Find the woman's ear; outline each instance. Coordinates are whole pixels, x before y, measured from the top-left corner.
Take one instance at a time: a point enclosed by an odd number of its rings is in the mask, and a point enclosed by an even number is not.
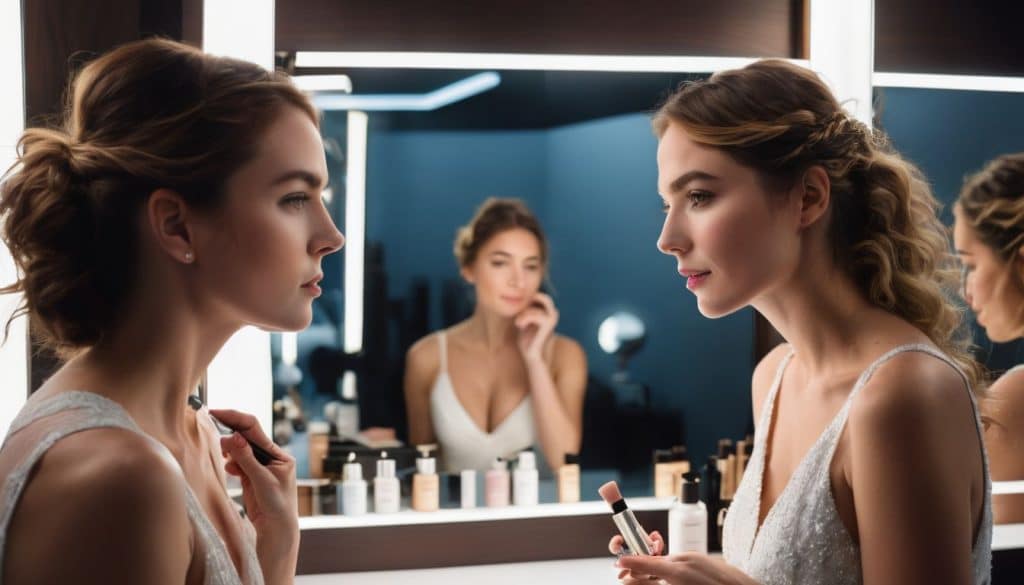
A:
[[[460,269],[460,274],[467,283],[471,285],[475,285],[475,276],[471,268],[467,266],[461,266]]]
[[[812,225],[825,215],[829,207],[831,194],[829,177],[823,166],[815,165],[805,171],[801,180],[797,186],[800,203],[800,217],[799,224],[801,228],[806,228]]]
[[[146,204],[146,224],[150,228],[154,241],[159,248],[177,261],[188,264],[192,263],[195,259],[195,252],[193,244],[193,235],[188,224],[189,214],[189,209],[182,196],[174,190],[163,188],[151,192]]]

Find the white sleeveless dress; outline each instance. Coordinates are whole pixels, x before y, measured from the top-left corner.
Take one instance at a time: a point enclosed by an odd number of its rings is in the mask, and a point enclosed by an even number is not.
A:
[[[4,479],[0,490],[0,585],[2,581],[4,553],[8,528],[31,471],[43,455],[58,441],[72,434],[90,429],[114,427],[129,430],[140,434],[171,456],[163,445],[145,433],[119,404],[95,393],[75,391],[62,393],[46,399],[30,398],[13,422],[0,450],[0,454],[10,449],[21,450],[20,459],[3,462],[2,468],[11,470]],[[250,530],[244,543],[242,577],[236,569],[225,544],[205,513],[194,493],[182,476],[182,487],[186,492],[187,513],[195,536],[195,554],[202,554],[205,565],[205,585],[263,585],[263,576],[255,550],[254,533]],[[212,423],[205,429],[197,417],[197,422],[204,433],[212,429]],[[205,413],[205,408],[196,415]]]
[[[913,344],[894,348],[874,362],[861,374],[844,405],[803,459],[758,529],[766,448],[774,406],[784,371],[794,354],[790,352],[781,362],[761,413],[749,466],[741,481],[727,514],[723,531],[723,552],[725,559],[763,585],[804,584],[859,585],[862,581],[860,551],[840,519],[832,496],[829,472],[831,462],[854,400],[878,367],[900,353],[910,351],[927,353],[951,365],[964,379],[965,387],[970,395],[967,378],[951,359],[929,345]],[[987,455],[982,447],[984,471],[984,495],[981,525],[972,549],[973,583],[980,585],[990,583],[992,523],[991,494]],[[972,403],[979,440],[983,437],[977,407],[971,394]]]
[[[490,434],[480,428],[465,409],[455,393],[447,368],[446,332],[441,330],[438,334],[440,358],[440,369],[430,394],[430,415],[441,453],[441,466],[443,470],[454,473],[469,469],[481,471],[489,469],[496,457],[510,458],[523,449],[533,447],[536,438],[529,394]]]

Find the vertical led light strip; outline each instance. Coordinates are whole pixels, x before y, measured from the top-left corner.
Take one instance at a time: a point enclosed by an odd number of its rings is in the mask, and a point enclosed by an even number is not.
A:
[[[208,390],[207,401],[213,408],[230,408],[250,413],[256,416],[265,431],[270,435],[272,420],[272,363],[269,333],[253,327],[245,327],[231,337],[211,363],[207,371]],[[208,53],[245,59],[269,69],[274,65],[274,0],[204,0],[203,11],[203,49]]]
[[[343,348],[346,353],[356,353],[362,350],[364,313],[363,308],[364,286],[365,214],[368,121],[368,114],[360,111],[349,111],[347,118],[347,138],[345,212],[345,254]],[[356,398],[356,379],[353,372],[346,372],[342,380],[342,397],[350,400]]]
[[[5,172],[16,160],[15,146],[24,128],[25,110],[21,2],[17,1],[0,2],[0,79],[4,79],[7,90],[0,91],[0,173]],[[11,324],[9,339],[0,348],[0,437],[5,436],[12,420],[25,401],[28,394],[28,354],[27,319],[21,316]],[[4,244],[0,241],[0,286],[13,283],[17,275],[13,259]],[[0,295],[0,335],[4,325],[21,300],[21,295]]]
[[[872,104],[872,78],[874,70],[874,0],[809,0],[809,56],[810,68],[821,75],[829,84],[848,112],[871,127],[873,113]]]
[[[203,0],[203,51],[213,54],[234,57],[258,64],[267,69],[272,69],[274,65],[275,21],[275,0]]]

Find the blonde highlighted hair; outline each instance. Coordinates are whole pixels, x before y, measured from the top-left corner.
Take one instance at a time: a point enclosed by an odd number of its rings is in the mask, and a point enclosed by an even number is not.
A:
[[[850,117],[815,73],[781,60],[762,60],[741,69],[719,72],[707,80],[684,83],[657,111],[651,124],[659,139],[672,123],[681,127],[693,141],[720,149],[743,165],[756,170],[769,190],[779,192],[793,185],[811,166],[820,166],[827,172],[831,185],[831,222],[828,233],[835,264],[849,275],[867,301],[910,322],[960,365],[976,392],[982,390],[980,368],[970,354],[970,339],[963,324],[963,310],[952,301],[960,281],[946,231],[936,214],[939,207],[921,171],[894,151],[885,135]]]

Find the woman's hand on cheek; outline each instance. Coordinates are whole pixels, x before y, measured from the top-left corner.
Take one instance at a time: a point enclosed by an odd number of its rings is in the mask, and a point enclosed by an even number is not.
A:
[[[557,324],[559,318],[559,314],[551,297],[546,294],[537,292],[532,300],[530,305],[516,316],[514,323],[518,330],[518,346],[521,353],[527,361],[543,360],[545,350]]]

